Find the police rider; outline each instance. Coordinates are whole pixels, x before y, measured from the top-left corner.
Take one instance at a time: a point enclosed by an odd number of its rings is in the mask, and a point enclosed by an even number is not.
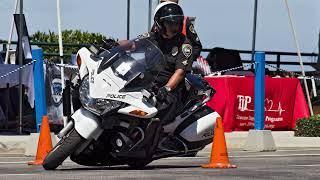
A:
[[[156,44],[163,53],[165,58],[165,65],[160,72],[156,81],[157,86],[159,87],[157,95],[157,99],[161,102],[166,102],[159,108],[159,114],[162,124],[166,124],[174,119],[176,114],[177,103],[181,101],[182,91],[184,87],[184,82],[185,74],[191,71],[192,61],[192,46],[189,40],[182,33],[183,23],[184,17],[182,9],[177,3],[171,2],[165,2],[158,5],[155,11],[154,20],[154,24],[158,31],[148,33],[143,35],[143,38],[148,38]]]

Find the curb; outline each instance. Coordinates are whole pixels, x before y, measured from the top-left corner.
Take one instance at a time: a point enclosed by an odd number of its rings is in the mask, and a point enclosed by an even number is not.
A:
[[[0,136],[0,153],[5,154],[23,154],[25,150],[26,146],[26,144],[29,140],[29,136],[25,135],[13,135],[11,136],[7,135],[4,135]]]
[[[0,154],[22,154],[26,156],[35,156],[37,152],[37,148],[39,136],[39,133],[32,133],[29,135],[12,135],[8,136],[0,135]],[[51,138],[53,146],[58,142],[58,138],[52,132],[51,134]]]
[[[294,131],[273,131],[272,134],[275,144],[276,148],[320,148],[320,137],[295,137],[294,135]],[[243,150],[247,140],[248,133],[247,131],[245,132],[237,132],[225,133],[226,142],[228,150]],[[212,144],[208,144],[204,149],[200,151],[200,153],[207,154],[211,152]]]

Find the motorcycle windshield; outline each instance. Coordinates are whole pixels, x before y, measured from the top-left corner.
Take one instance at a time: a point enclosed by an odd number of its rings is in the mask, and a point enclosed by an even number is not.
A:
[[[127,41],[116,47],[111,50],[110,53],[103,54],[102,52],[101,56],[105,59],[103,61],[107,62],[111,61],[110,65],[115,75],[121,78],[127,82],[121,91],[134,91],[145,88],[149,85],[153,84],[154,81],[163,67],[164,61],[164,57],[160,49],[153,43],[147,39],[140,39],[138,38],[133,40]]]

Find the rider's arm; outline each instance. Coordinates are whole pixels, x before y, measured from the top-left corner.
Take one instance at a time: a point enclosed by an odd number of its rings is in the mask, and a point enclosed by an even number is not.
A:
[[[182,69],[179,69],[175,70],[175,72],[171,77],[165,86],[169,87],[172,90],[176,88],[181,81],[182,80],[183,80],[185,73],[186,72]]]
[[[184,79],[185,75],[186,72],[191,71],[192,61],[192,46],[190,45],[191,44],[187,42],[183,44],[179,50],[179,52],[176,57],[176,62],[175,69],[176,69],[174,73],[170,78],[166,85],[168,87],[172,90],[176,88],[180,82]]]

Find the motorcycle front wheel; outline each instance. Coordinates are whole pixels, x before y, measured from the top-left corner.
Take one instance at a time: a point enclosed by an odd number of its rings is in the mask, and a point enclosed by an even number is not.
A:
[[[85,139],[81,137],[79,133],[74,129],[72,129],[68,134],[59,141],[56,145],[49,153],[46,157],[43,163],[43,168],[47,170],[53,170],[57,168],[64,160],[78,148],[78,146],[84,143]]]

